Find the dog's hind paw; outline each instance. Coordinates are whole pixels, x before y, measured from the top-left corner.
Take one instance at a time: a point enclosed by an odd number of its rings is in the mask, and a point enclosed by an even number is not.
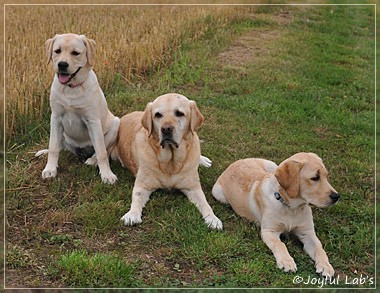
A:
[[[128,211],[121,219],[122,222],[123,220],[124,225],[129,226],[130,226],[141,223],[142,221],[141,217],[141,213]]]
[[[93,157],[88,158],[85,162],[86,165],[93,166],[97,166],[97,160],[95,155],[91,156]]]
[[[199,164],[203,166],[208,168],[212,166],[212,161],[207,157],[201,155],[199,160]]]
[[[38,151],[35,155],[35,157],[38,157],[43,155],[48,154],[49,150],[50,149],[45,149]]]

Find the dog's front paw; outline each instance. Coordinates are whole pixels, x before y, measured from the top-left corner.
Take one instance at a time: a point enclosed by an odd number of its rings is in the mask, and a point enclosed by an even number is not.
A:
[[[105,174],[101,174],[101,176],[103,183],[110,184],[114,184],[117,180],[117,176],[110,171]]]
[[[290,256],[286,256],[280,259],[277,259],[277,264],[278,268],[279,268],[285,271],[286,272],[295,272],[297,271],[297,267],[295,261],[294,263],[294,259]]]
[[[129,211],[121,218],[121,221],[123,221],[124,225],[131,226],[135,224],[138,224],[142,222],[141,215],[141,213]]]
[[[218,218],[214,215],[209,215],[204,218],[204,219],[209,228],[221,230],[223,229],[223,225],[220,219]]]
[[[204,156],[200,156],[199,163],[201,165],[208,168],[212,166],[212,162],[209,158]]]
[[[330,279],[334,276],[335,272],[333,268],[329,262],[327,261],[324,261],[316,263],[316,272],[320,274],[324,277]]]
[[[57,173],[57,169],[56,167],[52,167],[46,166],[44,170],[42,172],[42,178],[44,179],[56,177]]]

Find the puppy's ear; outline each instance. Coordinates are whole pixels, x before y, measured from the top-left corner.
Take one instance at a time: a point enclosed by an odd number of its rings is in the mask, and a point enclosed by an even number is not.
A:
[[[91,66],[93,65],[93,62],[96,50],[96,42],[92,39],[88,39],[86,36],[82,35],[81,34],[81,38],[84,43],[86,47],[86,55],[88,64]]]
[[[48,58],[48,63],[46,64],[49,64],[51,60],[52,62],[53,45],[55,40],[58,35],[56,35],[52,38],[48,39],[45,43],[45,47]]]
[[[191,109],[190,118],[190,128],[192,133],[197,131],[204,121],[204,117],[199,110],[197,106],[195,101],[190,101],[190,111]]]
[[[290,198],[294,198],[299,195],[300,187],[300,173],[302,168],[304,164],[302,162],[294,161],[286,161],[281,163],[274,173],[275,176],[280,185],[284,188]]]
[[[146,108],[141,121],[142,126],[148,131],[148,137],[150,137],[152,133],[153,129],[153,121],[152,108],[152,104],[151,102],[147,104]]]

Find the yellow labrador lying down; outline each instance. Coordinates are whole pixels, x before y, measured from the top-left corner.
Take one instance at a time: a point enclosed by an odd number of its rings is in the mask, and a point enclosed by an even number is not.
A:
[[[326,277],[334,276],[334,271],[322,246],[315,233],[311,209],[310,205],[318,207],[327,207],[336,203],[340,196],[330,184],[327,179],[328,173],[322,161],[315,153],[298,153],[287,159],[278,166],[269,160],[250,158],[237,161],[232,164],[224,171],[215,184],[212,191],[214,197],[221,202],[230,204],[235,212],[241,216],[261,224],[261,237],[274,254],[278,267],[286,272],[295,272],[297,268],[293,259],[289,254],[285,245],[280,239],[280,235],[284,232],[293,232],[301,241],[304,245],[304,249],[315,262],[316,271]]]
[[[46,48],[49,60],[53,63],[55,74],[51,87],[50,102],[51,109],[50,134],[49,149],[37,152],[36,156],[48,153],[47,163],[42,173],[43,178],[55,177],[57,172],[59,153],[62,147],[80,156],[88,158],[85,164],[92,165],[98,164],[101,176],[103,182],[112,184],[118,179],[111,170],[107,153],[116,141],[120,120],[109,111],[105,97],[98,83],[97,77],[92,69],[93,59],[95,52],[95,41],[87,38],[83,35],[69,34],[62,34],[54,37],[46,41]]]
[[[209,227],[218,229],[222,229],[222,222],[215,216],[211,207],[207,202],[201,187],[198,171],[199,163],[206,165],[211,162],[205,157],[200,156],[200,143],[196,132],[205,119],[198,109],[196,103],[179,94],[172,93],[160,96],[146,106],[145,112],[135,112],[128,114],[121,118],[117,143],[111,154],[112,159],[117,159],[136,176],[132,194],[132,201],[130,211],[121,218],[125,225],[131,225],[143,222],[141,216],[143,208],[149,199],[151,193],[159,188],[181,190],[198,208]]]

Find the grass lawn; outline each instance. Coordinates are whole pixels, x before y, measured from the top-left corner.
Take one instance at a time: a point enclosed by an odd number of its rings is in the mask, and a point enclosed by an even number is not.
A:
[[[315,152],[322,158],[330,173],[330,182],[341,195],[339,203],[329,209],[313,209],[316,231],[337,274],[335,283],[322,285],[328,287],[375,288],[375,198],[374,181],[375,71],[374,6],[278,6],[262,6],[248,19],[208,33],[196,43],[184,43],[171,64],[129,84],[124,83],[115,76],[115,86],[105,93],[112,112],[118,116],[137,110],[144,110],[146,103],[166,92],[178,92],[195,101],[206,119],[198,134],[202,140],[202,154],[214,161],[211,168],[199,168],[201,183],[207,198],[215,213],[223,222],[223,231],[212,231],[207,228],[195,206],[182,193],[155,192],[143,212],[143,223],[133,227],[124,227],[119,219],[129,209],[134,177],[116,161],[110,166],[119,179],[114,186],[102,184],[97,170],[83,164],[81,160],[66,152],[61,153],[58,174],[54,180],[42,181],[41,174],[47,157],[35,159],[33,153],[48,146],[49,117],[36,123],[44,125],[33,133],[17,137],[7,152],[6,229],[6,287],[198,287],[258,288],[262,287],[313,288],[320,286],[313,262],[302,249],[302,245],[292,237],[283,239],[298,266],[298,273],[285,273],[277,268],[273,255],[260,238],[260,228],[236,215],[231,208],[212,199],[211,190],[217,178],[229,164],[241,158],[260,157],[279,163],[296,152]],[[304,280],[296,282],[295,276]]]

